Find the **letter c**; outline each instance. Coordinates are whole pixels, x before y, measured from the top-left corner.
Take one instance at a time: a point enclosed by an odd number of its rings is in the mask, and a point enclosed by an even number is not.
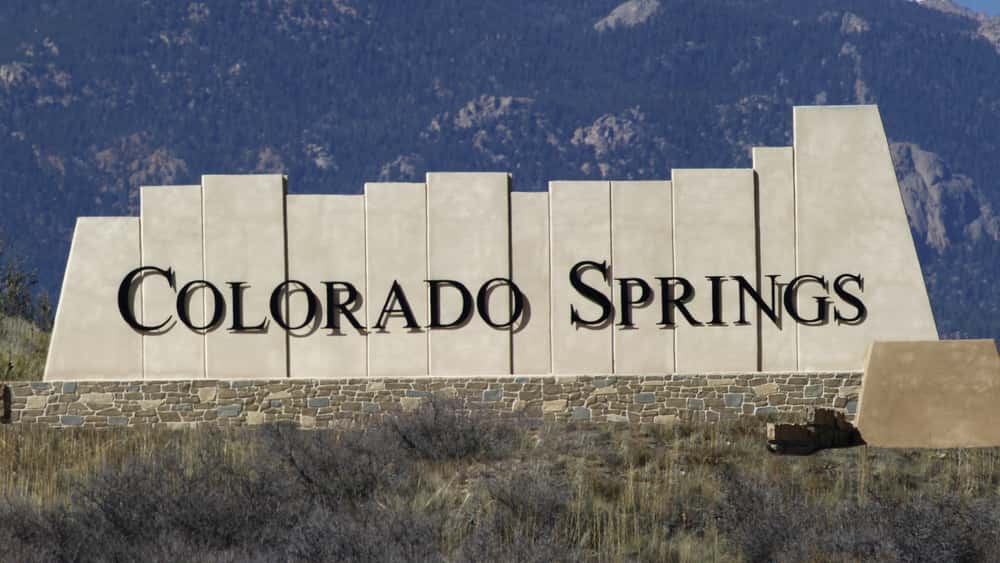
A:
[[[174,271],[170,268],[165,270],[154,266],[144,266],[132,270],[123,279],[119,287],[117,298],[119,311],[124,321],[133,329],[141,333],[152,333],[160,330],[170,323],[173,317],[169,315],[166,320],[156,326],[143,325],[137,320],[133,307],[132,291],[137,279],[140,284],[146,276],[141,275],[146,272],[166,278],[171,289],[176,289]]]

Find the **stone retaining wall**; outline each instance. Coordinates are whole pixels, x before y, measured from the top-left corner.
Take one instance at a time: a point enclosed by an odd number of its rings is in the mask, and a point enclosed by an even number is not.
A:
[[[3,384],[4,423],[42,425],[52,427],[118,427],[160,424],[182,427],[203,423],[238,425],[285,421],[312,428],[369,420],[397,411],[414,409],[433,396],[461,400],[466,407],[492,410],[503,416],[524,416],[535,420],[626,423],[671,423],[678,420],[713,422],[738,416],[754,416],[801,412],[814,406],[832,407],[853,418],[862,376],[859,372],[839,373],[763,373],[698,375],[456,378],[279,380],[263,381],[245,380],[14,382]]]

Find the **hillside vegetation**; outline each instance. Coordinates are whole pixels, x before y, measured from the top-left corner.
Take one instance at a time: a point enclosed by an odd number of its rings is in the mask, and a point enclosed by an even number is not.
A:
[[[1000,549],[999,450],[897,451],[862,448],[826,451],[810,457],[773,457],[764,450],[763,422],[754,418],[716,425],[641,428],[560,425],[535,428],[458,411],[451,403],[431,402],[420,410],[367,428],[303,432],[280,426],[246,429],[67,431],[0,427],[0,541],[5,559],[21,561],[540,561],[990,561]]]
[[[49,336],[47,330],[51,323],[51,309],[44,291],[37,297],[37,280],[34,274],[27,271],[23,261],[6,247],[4,241],[0,239],[0,381],[29,380],[42,379],[47,352]]]

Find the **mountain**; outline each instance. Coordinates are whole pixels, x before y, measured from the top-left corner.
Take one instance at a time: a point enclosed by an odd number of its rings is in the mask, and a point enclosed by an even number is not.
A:
[[[246,0],[227,2],[136,2],[129,0],[13,0],[0,6],[0,237],[9,239],[37,270],[46,289],[57,294],[76,216],[136,214],[138,185],[196,183],[201,173],[283,172],[289,175],[292,192],[359,193],[365,180],[417,180],[428,170],[510,170],[517,189],[542,190],[549,179],[666,178],[671,168],[749,166],[751,146],[790,144],[792,105],[879,103],[941,334],[1000,337],[1000,157],[1000,22],[943,0],[690,0],[464,1]]]

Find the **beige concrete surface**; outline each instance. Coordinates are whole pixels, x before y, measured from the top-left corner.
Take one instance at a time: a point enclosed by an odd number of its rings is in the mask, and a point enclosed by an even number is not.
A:
[[[76,223],[50,343],[44,376],[44,380],[140,379],[142,373],[141,336],[126,324],[120,315],[117,303],[118,289],[124,277],[140,265],[140,244],[139,219],[134,217],[111,217],[107,218],[81,217]],[[136,294],[134,304],[136,314],[141,314],[140,296]]]
[[[579,326],[571,323],[571,307],[575,307],[583,319],[598,319],[601,309],[578,293],[570,284],[569,275],[574,265],[581,261],[607,262],[611,266],[610,182],[550,182],[551,292],[552,356],[553,374],[613,374],[613,318],[600,327]],[[598,271],[591,270],[582,275],[582,281],[611,299],[611,288]]]
[[[512,278],[524,294],[526,302],[522,320],[513,326],[512,372],[521,375],[551,374],[550,291],[549,215],[549,194],[545,192],[511,192]]]
[[[206,376],[213,378],[287,378],[287,333],[268,318],[271,292],[286,279],[284,203],[284,178],[279,175],[202,176],[203,198],[205,270],[207,280],[219,288],[228,302],[225,323],[206,334]],[[229,330],[233,322],[233,298],[228,282],[244,282],[248,284],[243,293],[244,324],[250,327],[266,320],[265,329],[253,332],[236,332]],[[206,311],[212,307],[206,292]]]
[[[904,208],[880,115],[877,106],[796,107],[794,111],[797,259],[799,273],[823,275],[829,279],[843,273],[861,274],[865,281],[863,300],[868,309],[868,316],[860,325],[839,325],[832,320],[823,326],[798,326],[799,367],[804,370],[853,369],[861,367],[867,346],[874,340],[936,340],[938,335]],[[814,294],[802,291],[799,296],[803,308],[810,307],[815,313]],[[844,314],[852,317],[855,311],[848,307]]]
[[[874,447],[920,448],[1000,447],[1000,358],[993,340],[968,340],[964,341],[885,342],[877,341],[871,346],[866,360],[856,424],[866,442]]]
[[[205,335],[190,330],[179,321],[176,314],[176,294],[187,282],[203,279],[202,192],[200,185],[188,186],[143,186],[140,191],[141,265],[174,269],[176,278],[174,289],[161,277],[151,277],[141,284],[143,323],[154,326],[172,315],[173,320],[163,333],[142,336],[144,379],[188,379],[205,377]],[[203,294],[190,301],[189,314],[194,323],[201,325],[205,323]]]
[[[426,285],[427,273],[426,192],[424,183],[366,183],[365,189],[367,266],[365,298],[369,330],[368,343],[368,372],[370,377],[403,377],[428,375],[428,343],[426,329],[422,328],[411,330],[404,328],[405,320],[399,315],[388,318],[384,330],[377,329],[375,325],[394,281],[398,281],[421,328],[428,322]]]
[[[792,147],[754,147],[752,151],[753,167],[757,177],[757,189],[759,233],[759,254],[758,258],[760,274],[759,292],[766,299],[770,298],[772,285],[767,275],[780,275],[774,306],[780,322],[777,326],[765,315],[760,315],[760,366],[763,371],[793,371],[797,369],[797,333],[795,321],[784,314],[782,299],[784,286],[796,277],[795,247],[794,152]]]
[[[708,326],[712,319],[712,284],[705,276],[726,276],[741,275],[753,283],[756,270],[754,199],[754,177],[751,169],[683,169],[673,171],[674,239],[674,269],[679,275],[689,280],[697,293],[688,307],[695,319],[705,326],[691,326],[678,312],[675,333],[676,371],[682,373],[730,371],[754,371],[757,365],[757,331],[755,325],[739,326],[735,324],[739,317],[739,294],[737,282],[726,279],[722,286],[722,319],[726,326]]]
[[[310,287],[319,303],[317,318],[304,328],[289,331],[289,375],[295,378],[365,377],[367,373],[366,331],[357,329],[338,311],[339,330],[325,328],[330,313],[324,281],[351,283],[361,297],[356,305],[348,308],[363,327],[367,325],[364,297],[365,285],[365,221],[364,198],[360,195],[287,195],[286,200],[288,231],[288,251],[289,279],[301,281]],[[289,300],[290,315],[288,325],[294,327],[303,323],[307,313],[307,298],[303,291],[293,288]],[[347,299],[347,288],[336,286],[337,299]]]
[[[626,375],[647,375],[674,372],[674,331],[657,326],[661,319],[660,293],[656,277],[671,276],[673,271],[672,187],[669,181],[648,181],[644,182],[611,182],[611,189],[613,274],[615,278],[640,278],[650,285],[650,298],[645,304],[631,306],[634,328],[614,326],[614,373]],[[620,284],[616,281],[613,288],[615,308],[620,320],[622,308]],[[640,299],[641,288],[630,287],[631,299]]]
[[[427,225],[428,279],[457,281],[465,285],[471,294],[472,317],[467,323],[456,328],[432,329],[429,333],[429,375],[499,375],[511,373],[511,330],[490,327],[475,310],[478,290],[486,281],[496,278],[510,278],[510,179],[507,173],[459,173],[427,173]],[[447,325],[459,318],[462,308],[462,298],[456,290],[441,289],[441,321]],[[510,319],[509,293],[502,287],[492,293],[489,309],[495,323],[503,323]]]

